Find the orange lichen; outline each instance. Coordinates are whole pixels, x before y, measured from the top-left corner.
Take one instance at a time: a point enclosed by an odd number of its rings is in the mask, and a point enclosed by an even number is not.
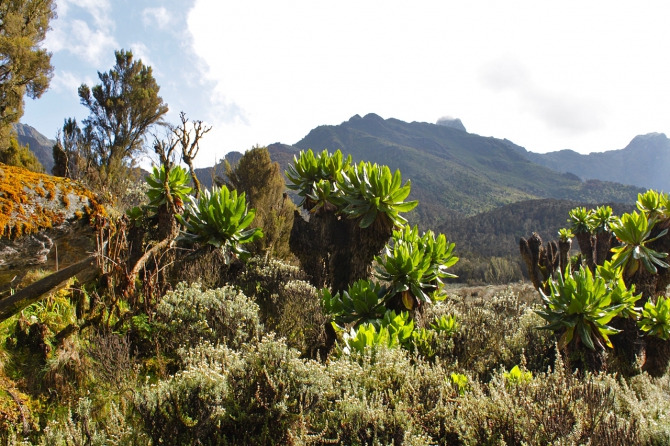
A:
[[[74,217],[79,220],[86,215],[93,221],[90,217],[106,215],[104,208],[99,204],[94,194],[80,184],[67,179],[32,172],[22,168],[4,165],[0,162],[0,237],[7,237],[12,238],[36,232],[42,229],[48,228],[62,224],[65,220],[66,210],[62,206],[69,207],[72,196],[78,200],[80,209],[74,212]]]

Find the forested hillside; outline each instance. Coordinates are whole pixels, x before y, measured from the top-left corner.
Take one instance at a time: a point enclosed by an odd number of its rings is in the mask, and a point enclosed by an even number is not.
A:
[[[519,249],[518,245],[520,237],[528,237],[535,231],[546,241],[557,239],[558,230],[570,226],[566,219],[571,209],[581,206],[594,209],[598,204],[554,199],[538,199],[515,203],[473,216],[464,218],[455,216],[447,219],[437,228],[438,232],[447,234],[450,240],[455,242],[459,253],[475,253],[482,256],[492,257],[518,256]],[[607,203],[617,215],[632,211],[635,206],[619,203]]]

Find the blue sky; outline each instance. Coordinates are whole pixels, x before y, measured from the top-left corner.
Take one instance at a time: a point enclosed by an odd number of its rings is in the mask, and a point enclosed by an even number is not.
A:
[[[129,48],[153,68],[163,97],[171,109],[167,119],[174,123],[183,109],[191,119],[201,119],[214,127],[204,140],[198,166],[210,165],[231,150],[243,151],[255,144],[295,143],[317,125],[336,125],[356,114],[374,113],[407,121],[435,122],[442,116],[460,117],[470,133],[509,139],[537,153],[571,148],[582,153],[624,148],[634,136],[651,132],[670,133],[670,26],[670,1],[581,1],[539,2],[535,0],[457,1],[453,0],[316,2],[309,0],[243,2],[222,0],[165,1],[155,0],[58,0],[58,15],[44,45],[53,55],[55,74],[49,91],[38,101],[27,99],[23,121],[52,139],[66,117],[86,118],[86,110],[79,102],[76,91],[80,83],[96,84],[97,72],[111,69],[114,49]]]
[[[154,74],[161,88],[160,94],[170,107],[167,121],[178,123],[178,113],[183,110],[189,118],[215,121],[210,99],[214,83],[203,78],[202,74],[204,61],[192,52],[192,38],[188,29],[187,15],[194,2],[176,0],[171,2],[118,0],[110,1],[82,0],[57,1],[58,19],[52,22],[52,29],[47,36],[45,47],[53,53],[52,63],[55,68],[50,90],[38,100],[26,99],[26,113],[21,121],[32,126],[49,138],[54,138],[66,117],[76,117],[79,121],[87,116],[87,109],[78,102],[77,89],[83,82],[91,86],[98,82],[97,71],[109,71],[114,63],[114,51],[120,49],[131,49],[136,57],[142,59],[144,63],[152,66]]]

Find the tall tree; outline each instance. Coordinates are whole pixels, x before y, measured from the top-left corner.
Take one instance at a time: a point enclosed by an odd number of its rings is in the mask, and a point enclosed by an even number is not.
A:
[[[24,98],[26,94],[31,98],[38,98],[48,89],[53,69],[51,65],[51,53],[41,47],[49,27],[50,20],[56,17],[54,1],[50,0],[1,0],[0,5],[0,151],[8,149],[12,135],[12,125],[18,122],[23,114]]]
[[[132,52],[122,50],[115,52],[116,64],[109,72],[97,72],[101,83],[90,89],[85,83],[79,87],[78,92],[81,103],[89,109],[89,117],[83,120],[85,137],[90,147],[90,162],[99,173],[97,185],[101,192],[111,192],[114,184],[127,173],[129,167],[133,166],[134,159],[143,149],[146,135],[150,128],[158,124],[162,124],[162,118],[169,109],[158,94],[160,89],[152,73],[151,67],[144,65],[141,60],[134,61]]]
[[[59,130],[56,139],[56,143],[53,147],[53,151],[54,165],[52,169],[52,175],[70,178],[76,180],[83,180],[88,170],[89,151],[82,131],[74,118],[67,118],[64,123],[62,130]]]
[[[241,158],[238,163],[233,166],[226,160],[224,165],[226,179],[217,178],[216,182],[220,184],[224,183],[231,189],[235,189],[239,192],[245,192],[249,200],[249,207],[256,208],[256,215],[253,225],[263,229],[264,237],[255,241],[250,244],[249,251],[256,254],[269,253],[279,258],[285,258],[291,256],[288,242],[293,222],[294,204],[285,192],[286,188],[278,163],[272,161],[267,148],[256,146],[246,152]]]

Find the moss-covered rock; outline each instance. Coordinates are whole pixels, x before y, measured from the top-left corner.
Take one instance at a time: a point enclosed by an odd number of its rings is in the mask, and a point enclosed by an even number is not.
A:
[[[92,192],[76,182],[63,178],[32,172],[20,167],[8,166],[0,163],[0,271],[18,270],[30,265],[39,265],[50,269],[56,266],[56,249],[58,253],[59,268],[82,259],[95,245],[93,227],[98,219],[106,215],[105,210]]]

